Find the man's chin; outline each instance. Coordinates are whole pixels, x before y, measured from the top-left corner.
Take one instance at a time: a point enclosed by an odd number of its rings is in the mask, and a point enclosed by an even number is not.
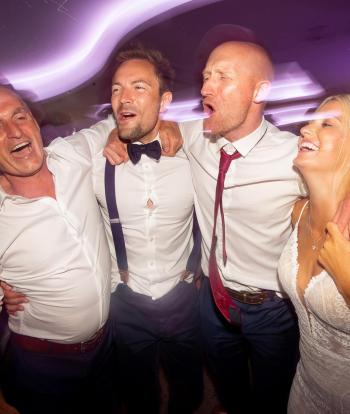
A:
[[[144,134],[143,130],[141,128],[137,127],[135,128],[119,128],[118,133],[119,131],[119,138],[123,140],[124,141],[129,141],[131,142],[140,140],[140,138],[142,138]]]
[[[212,135],[217,135],[218,133],[215,123],[211,118],[206,118],[208,119],[204,119],[203,124],[203,128],[205,133]]]
[[[124,132],[119,131],[119,137],[122,141],[129,142],[137,141],[137,137],[135,138],[132,131],[122,131]]]

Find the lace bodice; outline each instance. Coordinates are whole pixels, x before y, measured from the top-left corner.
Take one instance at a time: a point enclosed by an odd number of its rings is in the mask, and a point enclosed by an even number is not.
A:
[[[294,305],[298,316],[300,332],[300,352],[301,356],[291,393],[288,412],[301,414],[324,413],[350,413],[350,310],[343,297],[339,292],[331,276],[325,270],[313,277],[306,288],[302,301],[300,297],[297,288],[298,260],[298,222],[282,253],[279,264],[279,277],[284,288],[290,297]]]

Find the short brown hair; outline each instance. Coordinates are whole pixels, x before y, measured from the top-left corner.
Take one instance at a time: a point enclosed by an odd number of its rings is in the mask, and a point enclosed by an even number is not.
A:
[[[119,52],[116,58],[116,62],[115,71],[125,62],[136,59],[144,60],[149,62],[153,66],[160,85],[160,95],[167,91],[171,91],[173,84],[175,76],[175,72],[171,66],[168,60],[164,57],[160,51],[152,49],[147,49],[142,46],[137,46],[130,48],[126,49]]]

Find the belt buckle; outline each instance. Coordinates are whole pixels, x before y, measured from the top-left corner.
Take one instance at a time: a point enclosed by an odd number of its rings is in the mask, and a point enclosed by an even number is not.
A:
[[[252,296],[251,300],[252,304],[260,305],[261,304],[265,301],[265,297],[264,296],[263,291],[257,291],[252,294]]]
[[[265,298],[262,291],[256,292],[250,292],[245,291],[241,292],[243,302],[247,304],[252,304],[256,305],[261,304],[264,302]]]
[[[266,290],[262,290],[260,293],[259,304],[260,304],[264,303],[267,299],[271,298],[270,294],[269,292],[271,291]]]

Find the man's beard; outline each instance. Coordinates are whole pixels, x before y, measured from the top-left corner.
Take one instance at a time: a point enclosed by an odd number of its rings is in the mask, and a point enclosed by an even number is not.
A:
[[[140,141],[149,134],[155,129],[157,124],[158,118],[154,118],[150,123],[151,125],[150,126],[148,122],[148,125],[144,126],[140,123],[135,126],[131,128],[126,128],[123,132],[123,128],[119,130],[119,138],[132,142]]]
[[[123,132],[122,130],[119,130],[119,137],[124,140],[128,140],[132,142],[141,140],[148,132],[143,129],[142,128],[140,125],[137,125],[137,126],[128,131]]]

